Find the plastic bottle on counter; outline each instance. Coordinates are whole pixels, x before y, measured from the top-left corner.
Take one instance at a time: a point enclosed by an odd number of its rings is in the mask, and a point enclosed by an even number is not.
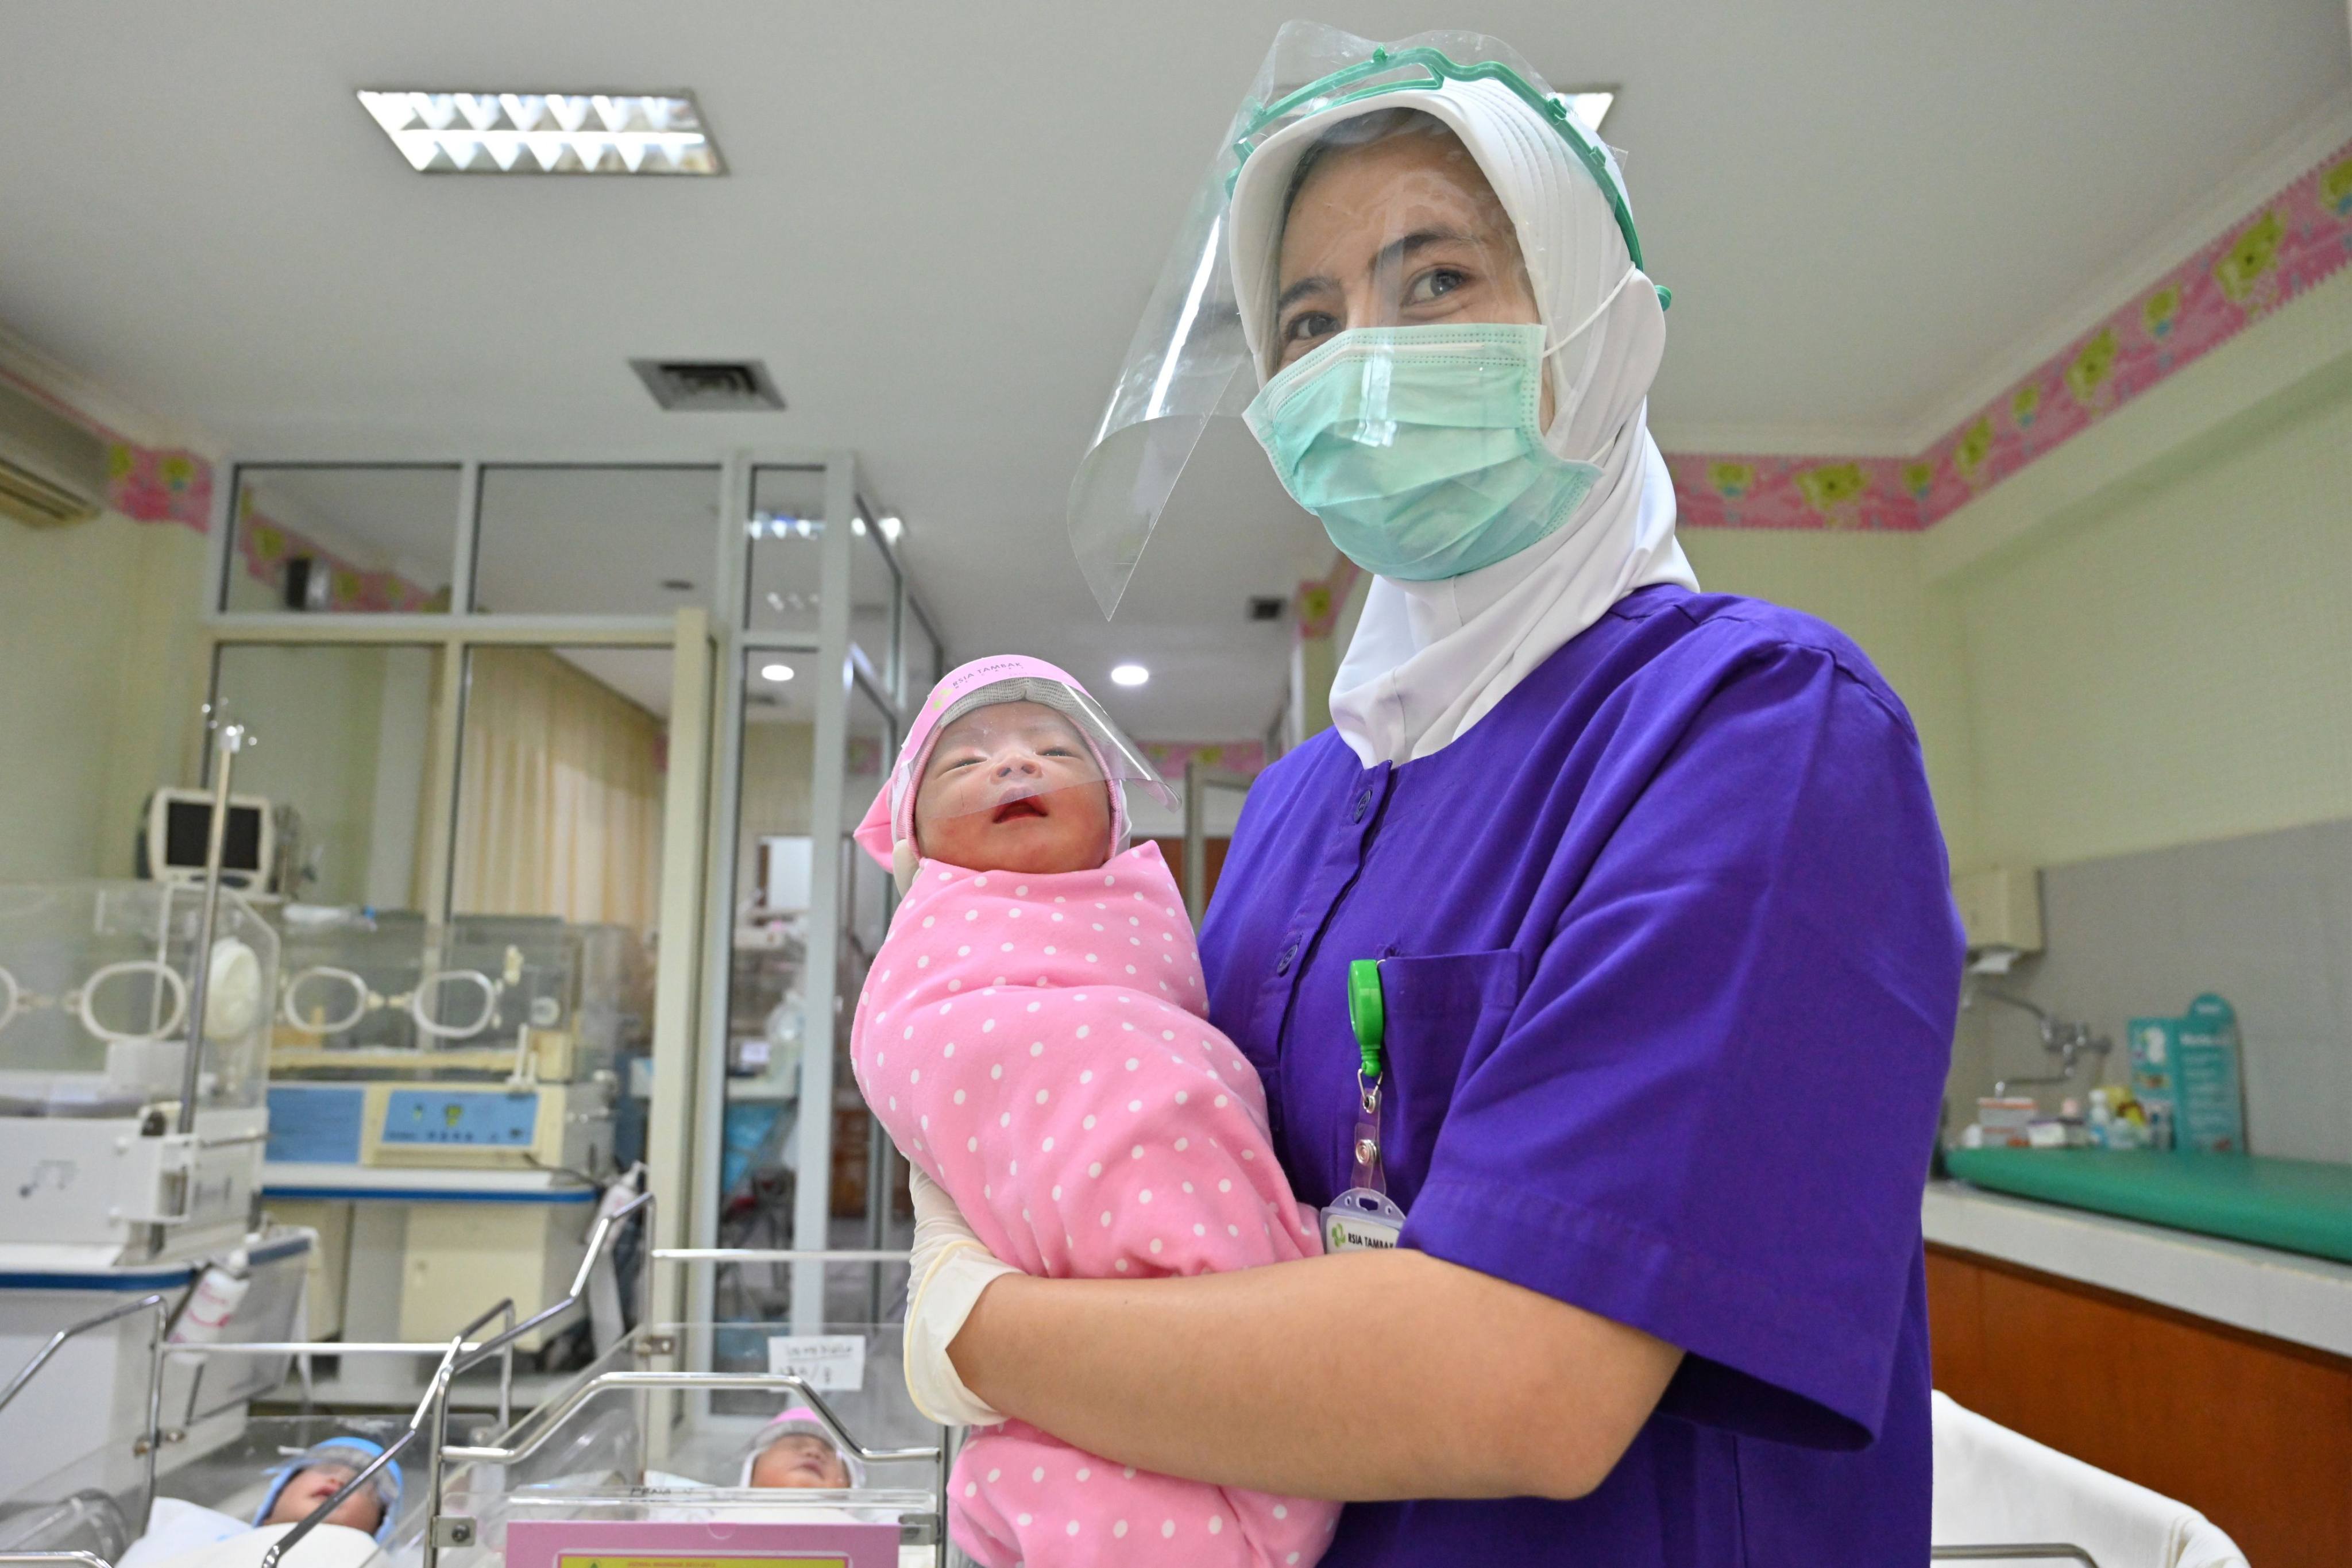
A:
[[[205,1268],[168,1335],[169,1343],[209,1343],[220,1341],[250,1288],[251,1280],[216,1264]]]

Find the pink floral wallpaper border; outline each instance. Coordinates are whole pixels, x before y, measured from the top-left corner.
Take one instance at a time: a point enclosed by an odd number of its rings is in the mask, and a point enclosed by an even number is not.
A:
[[[106,445],[106,510],[142,522],[178,524],[208,534],[215,479],[213,465],[202,456],[185,449],[149,447],[133,441],[29,380],[0,370],[0,378],[96,434]],[[390,612],[446,610],[446,600],[393,572],[370,570],[350,563],[302,533],[255,512],[249,493],[239,497],[240,521],[236,546],[252,578],[276,587],[284,560],[305,556],[323,563],[329,574],[331,611]]]
[[[0,369],[0,379],[99,437],[106,447],[107,492],[104,500],[108,509],[138,521],[176,522],[203,533],[208,531],[212,478],[211,465],[200,456],[184,450],[149,448],[133,442],[35,382]]]
[[[2336,272],[2352,258],[2352,145],[2347,143],[2226,232],[2200,249],[1913,458],[1795,458],[1721,454],[1669,454],[1682,525],[1701,528],[1917,530],[1927,528]]]
[[[1334,632],[1340,611],[1362,570],[1347,556],[1337,556],[1330,573],[1326,578],[1304,580],[1298,584],[1293,601],[1293,613],[1297,633],[1303,638],[1328,637]]]
[[[1682,526],[1692,528],[1922,531],[2341,269],[2352,257],[2352,143],[2320,163],[1914,458],[1797,457],[1724,453],[1669,453]],[[98,433],[107,443],[108,507],[131,519],[208,530],[215,479],[212,465],[193,451],[141,447],[20,376],[0,375]],[[276,584],[285,559],[307,554],[329,568],[331,610],[386,612],[446,609],[442,597],[391,572],[364,570],[295,531],[253,512],[243,496],[236,549],[254,579]],[[1358,572],[1342,557],[1328,578],[1300,582],[1292,612],[1300,636],[1328,637]],[[1191,748],[1174,748],[1176,771]]]
[[[109,433],[107,460],[109,509],[142,521],[179,523],[201,533],[208,531],[213,484],[212,466],[201,457],[183,449],[158,449],[142,447]]]
[[[449,607],[446,591],[431,592],[393,571],[365,569],[343,559],[300,532],[256,511],[250,490],[241,490],[237,498],[239,519],[234,536],[236,549],[251,579],[275,586],[281,582],[286,560],[307,556],[327,570],[329,585],[328,612],[394,613],[446,612]]]

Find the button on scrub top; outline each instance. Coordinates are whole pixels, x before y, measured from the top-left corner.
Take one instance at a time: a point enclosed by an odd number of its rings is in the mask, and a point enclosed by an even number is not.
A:
[[[1270,767],[1251,793],[1201,938],[1213,1016],[1266,1082],[1276,1146],[1300,1199],[1319,1206],[1348,1184],[1358,1059],[1344,1002],[1349,961],[1383,957],[1388,1073],[1381,1137],[1390,1190],[1410,1215],[1402,1243],[1658,1335],[1688,1352],[1658,1408],[1602,1487],[1586,1499],[1351,1504],[1326,1568],[1440,1563],[1613,1565],[1925,1563],[1930,1501],[1929,1377],[1919,1212],[1957,1006],[1963,948],[1917,740],[1905,709],[1853,643],[1813,618],[1756,602],[1662,586],[1639,591],[1549,659],[1462,737],[1428,758],[1366,770],[1332,731]],[[1382,1346],[1380,1363],[1425,1381],[1395,1385],[1377,1418],[1406,1423],[1447,1387],[1444,1343]]]

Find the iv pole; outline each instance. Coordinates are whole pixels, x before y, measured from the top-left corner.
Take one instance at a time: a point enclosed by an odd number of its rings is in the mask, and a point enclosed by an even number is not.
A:
[[[194,1131],[201,1074],[214,938],[221,885],[231,780],[236,755],[252,740],[249,731],[240,724],[222,725],[216,735],[216,759],[195,955],[189,988],[188,1044],[175,1130],[184,1136]]]

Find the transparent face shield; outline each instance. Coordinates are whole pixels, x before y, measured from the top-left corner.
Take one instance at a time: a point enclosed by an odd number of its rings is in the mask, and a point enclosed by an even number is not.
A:
[[[1127,833],[1126,792],[1132,785],[1171,807],[1174,798],[1155,771],[1087,694],[1056,681],[1026,678],[982,688],[948,707],[920,754],[906,758],[893,786],[902,803],[898,812],[922,858],[980,869],[1003,869],[1044,874],[1088,869],[1102,864],[1122,847]]]
[[[1179,479],[1213,418],[1243,415],[1260,381],[1349,325],[1402,326],[1436,320],[1535,322],[1531,303],[1499,316],[1410,296],[1417,283],[1426,290],[1431,259],[1407,242],[1425,230],[1421,190],[1407,182],[1385,192],[1356,191],[1356,211],[1323,226],[1355,231],[1324,237],[1334,266],[1343,258],[1352,275],[1334,278],[1357,319],[1329,311],[1286,347],[1276,341],[1279,290],[1271,277],[1234,278],[1234,256],[1262,259],[1270,274],[1285,238],[1282,227],[1302,159],[1316,160],[1328,128],[1338,145],[1349,138],[1340,122],[1416,108],[1439,121],[1508,101],[1524,106],[1529,125],[1539,121],[1604,194],[1637,272],[1643,259],[1621,174],[1612,153],[1515,49],[1482,34],[1437,30],[1382,46],[1318,23],[1285,25],[1213,155],[1133,339],[1100,423],[1070,488],[1066,516],[1074,553],[1107,618],[1114,612]],[[1515,235],[1507,222],[1457,237],[1483,277],[1498,289],[1542,259],[1528,251],[1550,237]],[[1377,230],[1373,266],[1347,249]],[[1246,184],[1240,176],[1253,158],[1265,160]],[[1262,363],[1250,364],[1254,339]]]
[[[383,1450],[372,1441],[346,1437],[329,1439],[290,1457],[273,1471],[274,1479],[255,1515],[254,1524],[297,1521],[362,1473]],[[329,1522],[346,1523],[383,1540],[387,1539],[399,1513],[403,1491],[402,1476],[396,1464],[386,1464],[329,1516]]]
[[[856,1456],[844,1451],[812,1410],[792,1410],[759,1431],[742,1458],[739,1485],[763,1489],[841,1489],[866,1485],[865,1467]]]

